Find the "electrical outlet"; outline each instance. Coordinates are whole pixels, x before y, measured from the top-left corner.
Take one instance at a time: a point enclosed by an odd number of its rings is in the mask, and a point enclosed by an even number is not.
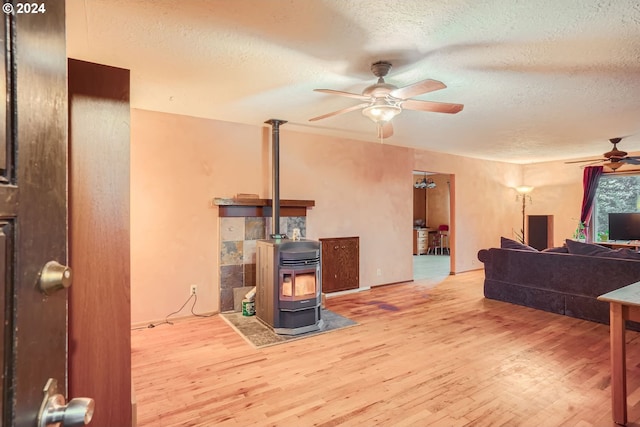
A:
[[[378,277],[382,276],[382,270],[379,268],[378,267],[376,274],[377,272],[377,275]]]
[[[197,285],[193,284],[190,287],[190,296],[192,295],[196,295],[197,293]]]

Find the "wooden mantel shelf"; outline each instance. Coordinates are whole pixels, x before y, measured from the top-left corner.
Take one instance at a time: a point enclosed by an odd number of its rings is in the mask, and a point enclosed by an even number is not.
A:
[[[219,207],[219,217],[267,217],[272,215],[272,199],[244,198],[214,198],[212,204]],[[280,216],[284,217],[299,216],[306,216],[307,209],[315,206],[315,201],[311,200],[296,200],[280,199]]]
[[[214,204],[220,206],[272,206],[272,199],[260,199],[238,198],[214,198]],[[280,199],[280,206],[309,207],[315,206],[315,202],[312,200],[286,200]]]

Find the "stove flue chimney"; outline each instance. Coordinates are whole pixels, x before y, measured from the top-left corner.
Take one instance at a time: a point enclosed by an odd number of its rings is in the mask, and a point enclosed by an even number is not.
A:
[[[280,200],[279,175],[280,171],[279,164],[279,126],[288,122],[284,120],[274,119],[270,119],[264,123],[272,125],[272,233],[270,237],[273,239],[278,239],[286,237],[286,236],[280,234]]]

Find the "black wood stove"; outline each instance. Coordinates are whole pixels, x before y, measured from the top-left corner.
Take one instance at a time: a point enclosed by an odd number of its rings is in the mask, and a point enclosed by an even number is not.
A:
[[[321,317],[321,297],[320,242],[308,240],[294,241],[287,239],[258,240],[256,248],[256,314],[259,320],[271,327],[276,333],[286,335],[295,335],[321,329],[323,325]]]

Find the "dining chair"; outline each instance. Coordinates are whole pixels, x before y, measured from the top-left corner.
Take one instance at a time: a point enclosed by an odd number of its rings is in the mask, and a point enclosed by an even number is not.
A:
[[[443,224],[438,226],[437,233],[433,237],[427,251],[428,254],[432,252],[437,255],[439,249],[441,255],[443,255],[445,251],[450,255],[449,240],[449,225]]]

